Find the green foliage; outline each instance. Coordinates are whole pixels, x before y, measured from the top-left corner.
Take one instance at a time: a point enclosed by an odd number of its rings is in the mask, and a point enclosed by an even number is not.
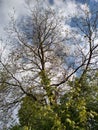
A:
[[[61,100],[61,106],[60,111],[61,109],[61,115],[63,123],[71,130],[75,129],[78,130],[82,129],[85,130],[87,129],[94,130],[92,129],[97,130],[98,124],[98,86],[95,85],[95,78],[89,77],[86,75],[82,78],[84,79],[80,82],[79,80],[81,79],[77,79],[73,82],[69,82],[69,83],[71,87],[70,91],[66,93],[62,99]],[[64,119],[66,118],[67,120]]]
[[[61,100],[60,104],[55,104],[43,105],[39,103],[34,101],[29,97],[24,97],[22,102],[21,107],[19,111],[19,118],[20,124],[24,130],[24,128],[28,130],[71,130],[97,130],[98,126],[98,96],[97,91],[98,93],[98,87],[95,82],[95,78],[90,77],[86,75],[85,75],[84,79],[80,82],[79,83],[79,79],[75,79],[73,82],[69,82],[70,88],[70,90],[65,93],[64,96],[61,97],[60,102]]]
[[[47,86],[51,85],[50,84],[50,79],[48,77],[47,72],[46,74],[45,70],[43,70],[39,73],[41,80],[41,84]]]
[[[14,126],[9,130],[25,130],[23,128],[18,125],[16,125]]]
[[[32,99],[28,98],[30,97],[26,97],[23,99],[23,103],[21,105],[21,109],[19,111],[19,120],[22,127],[25,126],[29,127],[28,128],[28,129],[35,130],[53,130],[51,129],[55,130],[56,129],[61,130],[62,125],[59,123],[61,123],[56,113],[55,114],[53,110],[48,104],[47,106],[43,106],[37,103],[38,102],[33,102]]]
[[[43,70],[39,73],[41,80],[41,84],[44,88],[45,92],[46,91],[48,99],[50,103],[51,104],[55,104],[54,99],[55,94],[54,96],[53,91],[54,88],[50,86],[50,82],[51,82],[45,70]]]

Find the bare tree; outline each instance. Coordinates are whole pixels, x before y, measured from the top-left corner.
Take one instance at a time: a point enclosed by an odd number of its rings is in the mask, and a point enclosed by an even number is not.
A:
[[[8,81],[4,82],[12,88],[9,90],[13,93],[12,95],[16,94],[18,98],[18,94],[22,99],[23,95],[26,95],[32,97],[35,101],[40,100],[37,98],[39,93],[41,93],[41,97],[40,102],[42,102],[42,100],[47,104],[51,104],[54,102],[53,100],[52,102],[51,95],[55,100],[56,103],[57,101],[57,89],[59,89],[54,86],[53,88],[52,83],[58,81],[64,77],[66,73],[64,72],[65,70],[63,67],[62,62],[61,55],[59,51],[62,51],[62,54],[66,56],[66,48],[67,48],[64,43],[65,38],[63,38],[61,32],[62,34],[63,29],[61,25],[61,19],[57,16],[55,11],[49,8],[47,9],[38,6],[32,10],[29,11],[31,11],[30,15],[24,17],[18,21],[13,18],[15,17],[11,17],[12,23],[12,25],[9,31],[11,35],[13,44],[12,45],[12,50],[10,54],[9,55],[7,63],[4,63],[2,60],[0,61],[2,66],[5,70],[10,76],[10,80],[6,80]],[[59,74],[60,71],[63,71],[64,73]],[[13,99],[16,100],[16,104],[17,102],[17,98]],[[48,99],[48,102],[45,101]],[[12,90],[11,89],[14,89],[14,91]],[[1,82],[2,84],[2,79]]]
[[[13,40],[12,50],[9,56],[9,58],[6,66],[1,60],[2,67],[3,66],[12,79],[5,83],[7,84],[16,87],[14,88],[18,88],[21,93],[30,96],[32,96],[34,100],[37,100],[35,93],[41,91],[43,94],[44,99],[47,94],[47,89],[51,90],[52,88],[51,95],[55,90],[55,93],[58,93],[60,88],[62,88],[58,86],[62,85],[68,81],[70,77],[80,70],[82,71],[82,73],[81,78],[88,70],[89,69],[97,69],[97,55],[98,44],[96,43],[97,37],[97,26],[98,20],[97,16],[98,14],[97,10],[93,10],[91,13],[86,4],[85,8],[80,10],[80,15],[75,17],[74,20],[74,26],[71,31],[72,32],[65,31],[65,37],[62,37],[62,32],[64,31],[62,27],[61,20],[57,15],[55,11],[51,9],[50,8],[46,9],[42,7],[39,7],[39,3],[38,6],[32,10],[29,8],[31,12],[30,11],[30,15],[23,17],[18,22],[14,18],[14,17],[11,18],[12,22],[12,28],[10,28],[10,33],[12,34]],[[74,62],[67,66],[66,59],[68,57],[67,52],[67,43],[72,41],[75,49],[70,53],[74,58]],[[44,80],[48,80],[47,84]],[[69,71],[71,67],[72,71]],[[48,89],[47,87],[48,84]]]
[[[77,6],[79,14],[80,15],[76,15],[74,18],[73,17],[71,22],[72,26],[72,30],[68,32],[70,34],[68,39],[70,43],[71,41],[75,48],[73,52],[72,52],[74,59],[74,64],[72,64],[73,68],[72,74],[71,72],[64,80],[63,80],[57,84],[53,84],[57,86],[58,86],[64,83],[74,74],[75,74],[78,70],[81,76],[80,81],[82,81],[83,76],[87,73],[91,71],[97,70],[98,68],[98,43],[97,39],[98,35],[98,11],[96,6],[90,9],[89,7],[89,3],[83,6],[83,9],[81,6],[80,9],[78,4],[78,8]]]

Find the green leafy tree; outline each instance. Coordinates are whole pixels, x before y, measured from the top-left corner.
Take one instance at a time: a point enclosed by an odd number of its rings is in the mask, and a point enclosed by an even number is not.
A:
[[[34,101],[32,98],[28,97],[24,97],[22,102],[21,107],[18,114],[19,114],[19,118],[20,124],[22,127],[27,127],[28,129],[35,130],[78,130],[94,130],[92,129],[97,130],[98,124],[98,90],[96,84],[97,74],[93,74],[95,75],[92,77],[88,75],[85,75],[82,82],[79,81],[81,80],[76,78],[73,82],[69,81],[70,88],[60,99],[60,103],[58,104],[52,104],[44,105]]]
[[[73,82],[74,81],[70,82],[69,83],[71,87],[71,88],[68,93],[65,94],[61,101],[61,109],[60,107],[61,113],[60,112],[62,118],[61,118],[65,125],[66,126],[71,130],[75,129],[78,130],[82,129],[84,130],[89,129],[93,130],[93,129],[97,130],[98,124],[98,110],[97,112],[98,104],[98,86],[96,86],[95,78],[88,77],[86,74],[83,78],[83,79],[80,83],[80,79],[77,79]],[[97,76],[96,79],[98,78]]]
[[[61,123],[60,119],[57,114],[58,113],[55,113],[50,105],[45,106],[41,106],[43,105],[36,103],[38,102],[31,101],[33,100],[28,97],[24,97],[23,102],[21,105],[21,109],[19,111],[19,120],[22,127],[25,126],[29,128],[27,129],[36,130],[59,130],[63,129],[63,127]]]

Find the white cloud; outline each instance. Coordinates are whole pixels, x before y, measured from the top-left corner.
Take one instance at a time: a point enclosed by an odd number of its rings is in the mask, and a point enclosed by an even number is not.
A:
[[[15,10],[15,15],[16,17],[20,16],[24,14],[26,14],[26,10],[24,2],[24,0],[17,0],[19,1],[15,0],[2,0],[0,3],[0,10],[1,8],[0,13],[0,37],[3,37],[5,40],[6,36],[5,38],[6,35],[4,30],[6,30],[3,28],[7,27],[10,21],[10,17],[12,13],[13,14]]]
[[[59,1],[61,0],[54,0],[54,7],[58,10],[56,11],[60,11],[62,15],[67,16],[69,15],[72,16],[76,14],[77,10],[76,6],[77,6],[75,1],[73,0],[69,0],[64,2],[63,0]]]

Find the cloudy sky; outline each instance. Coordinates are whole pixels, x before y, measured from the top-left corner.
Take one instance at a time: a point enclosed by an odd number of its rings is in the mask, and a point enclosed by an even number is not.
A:
[[[6,34],[5,34],[6,32],[4,28],[8,26],[9,26],[10,19],[11,13],[12,15],[15,10],[16,19],[17,18],[18,18],[26,14],[27,12],[27,7],[25,3],[25,2],[29,3],[33,3],[31,4],[34,5],[36,1],[37,0],[0,0],[0,40],[3,36],[4,40],[6,38]],[[76,13],[78,13],[77,8],[78,6],[78,10],[79,9],[78,5],[84,7],[85,3],[85,1],[89,3],[89,7],[90,9],[93,4],[98,5],[98,0],[42,0],[42,6],[45,2],[45,1],[53,8],[55,8],[60,15],[64,16],[64,17],[69,15],[73,17]],[[65,29],[66,27],[70,29],[71,27],[68,25],[64,25]],[[0,42],[0,50],[2,50],[2,42]]]
[[[33,6],[36,0],[4,0],[0,0],[0,39],[2,36],[5,37],[4,31],[4,27],[8,26],[10,19],[10,15],[13,14],[13,10],[15,10],[15,14],[17,18],[27,13],[25,1],[28,3],[30,3],[32,1],[32,4]],[[56,8],[57,11],[65,16],[67,16],[69,13],[71,17],[72,16],[76,13],[78,13],[77,9],[76,8],[78,4],[82,6],[85,4],[85,1],[89,2],[90,7],[89,5],[90,8],[93,4],[94,3],[98,5],[98,0],[42,0],[42,4],[45,2],[43,1],[47,1],[48,5],[49,3],[52,8]]]
[[[30,3],[32,1],[34,1],[31,3],[35,4],[33,3],[37,0],[0,0],[0,25],[4,25],[7,21],[8,23],[9,14],[12,12],[13,8],[14,8],[17,14],[17,15],[21,15],[21,14],[25,13],[25,8],[26,10],[25,6],[25,2],[23,1],[28,1]],[[50,3],[50,5],[59,8],[64,9],[67,11],[64,13],[69,13],[67,12],[73,13],[75,10],[76,4],[79,3],[84,4],[85,2],[86,1],[87,1],[92,4],[94,1],[95,3],[98,2],[98,0],[41,0],[43,1],[42,3],[42,5],[44,1],[48,1],[46,2]]]
[[[2,24],[6,22],[9,14],[14,7],[16,11],[18,14],[21,14],[25,12],[25,6],[24,1],[29,1],[29,2],[33,1],[34,4],[35,0],[0,0],[0,24]],[[86,3],[83,1],[88,1],[92,3],[93,1],[98,2],[98,0],[42,0],[45,1],[49,2],[51,6],[57,6],[59,8],[66,8],[67,12],[69,7],[69,10],[71,7],[71,11],[70,9],[69,12],[73,12],[74,10],[75,4],[78,3],[82,3],[80,4]]]

